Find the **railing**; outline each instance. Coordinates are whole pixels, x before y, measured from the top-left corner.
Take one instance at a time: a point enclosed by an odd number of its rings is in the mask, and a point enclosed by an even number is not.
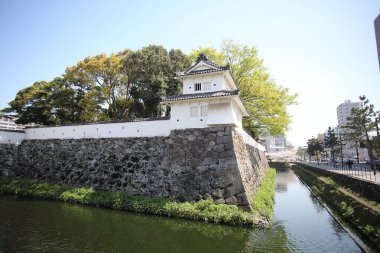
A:
[[[348,175],[372,181],[379,182],[380,182],[380,177],[376,174],[380,173],[379,168],[380,170],[380,166],[376,163],[376,172],[374,169],[370,164],[364,163],[355,163],[351,164],[346,162],[341,163],[341,162],[336,163],[328,162],[323,162],[325,163],[320,162],[319,164],[314,162],[312,163],[305,163],[305,164],[314,166],[323,169],[336,172],[342,174]]]

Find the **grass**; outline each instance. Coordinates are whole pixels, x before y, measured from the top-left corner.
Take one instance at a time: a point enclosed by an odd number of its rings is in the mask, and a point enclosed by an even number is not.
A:
[[[0,182],[0,194],[15,194],[18,196],[26,196],[52,200],[58,200],[73,203],[77,203],[120,210],[126,210],[141,213],[172,217],[183,218],[191,220],[228,224],[228,225],[253,227],[256,225],[253,213],[245,212],[234,205],[216,204],[211,200],[203,200],[196,202],[187,202],[179,203],[172,199],[156,198],[150,198],[138,196],[133,196],[122,192],[106,191],[99,191],[92,188],[83,187],[75,188],[63,185],[52,184],[32,182],[23,180],[4,180]]]
[[[276,170],[271,168],[267,172],[267,173],[256,193],[255,198],[253,199],[251,207],[254,215],[261,215],[270,222],[273,220],[274,206],[275,187],[276,179]]]

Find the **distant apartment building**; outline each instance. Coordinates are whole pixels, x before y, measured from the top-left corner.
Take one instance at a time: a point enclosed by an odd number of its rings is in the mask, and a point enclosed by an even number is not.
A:
[[[266,136],[261,138],[264,142],[265,147],[267,152],[269,153],[278,152],[286,150],[286,148],[287,142],[285,137],[281,135],[277,136]]]
[[[13,130],[19,130],[23,129],[23,126],[15,123],[14,119],[10,117],[0,117],[0,129]]]
[[[320,143],[323,144],[325,143],[325,134],[317,134],[317,138]]]
[[[337,115],[338,123],[338,127],[341,127],[347,124],[347,117],[349,117],[353,108],[361,108],[362,104],[362,102],[352,102],[349,100],[347,100],[343,102],[345,103],[340,104],[337,108]]]
[[[374,21],[375,34],[377,47],[378,58],[379,66],[379,70],[380,68],[380,13]]]
[[[352,102],[349,100],[344,101],[344,103],[340,104],[337,108],[337,114],[338,126],[335,130],[339,139],[341,135],[342,141],[342,148],[343,158],[348,158],[352,159],[356,157],[357,155],[355,146],[359,145],[359,143],[350,142],[344,140],[344,131],[350,131],[344,128],[343,128],[347,123],[347,119],[351,114],[351,110],[354,108],[361,108],[362,106],[362,102]],[[358,147],[359,158],[365,160],[369,159],[368,152],[365,148],[362,148]]]

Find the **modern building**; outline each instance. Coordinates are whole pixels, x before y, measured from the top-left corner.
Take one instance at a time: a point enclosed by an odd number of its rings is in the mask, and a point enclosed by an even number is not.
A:
[[[349,100],[347,100],[343,102],[345,103],[340,104],[337,108],[337,115],[338,123],[338,127],[342,127],[346,125],[347,123],[347,116],[348,118],[351,114],[351,110],[354,108],[361,108],[362,104],[362,102],[352,102]]]
[[[15,123],[15,120],[11,117],[0,117],[0,129],[13,130],[19,130],[23,129],[23,126]]]
[[[380,13],[374,21],[374,25],[375,33],[377,48],[378,57],[379,65],[379,70],[380,68]]]
[[[286,137],[282,136],[283,135],[279,135],[277,136],[266,136],[261,138],[264,142],[264,144],[268,153],[271,153],[285,151],[286,149],[287,144]]]
[[[323,145],[325,142],[325,134],[317,134],[317,138],[319,142]]]
[[[364,160],[369,159],[368,152],[366,148],[356,147],[360,144],[344,140],[344,131],[350,131],[344,128],[347,123],[347,119],[351,114],[353,108],[362,108],[362,102],[351,102],[350,100],[346,100],[341,104],[337,108],[337,115],[338,125],[335,129],[336,134],[337,132],[337,137],[342,140],[341,149],[342,149],[339,155],[341,157],[343,153],[343,158],[352,159],[356,158],[358,150],[359,155],[359,159]]]

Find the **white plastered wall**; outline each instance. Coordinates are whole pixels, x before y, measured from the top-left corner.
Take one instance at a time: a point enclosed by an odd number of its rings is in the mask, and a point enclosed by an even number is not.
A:
[[[0,144],[15,144],[17,145],[21,143],[25,136],[25,133],[23,132],[8,131],[4,130],[0,130]]]
[[[200,106],[208,106],[209,102],[207,101],[192,101],[188,101],[178,102],[171,104],[171,128],[174,129],[198,128],[203,128],[208,127],[208,116],[201,116]],[[190,117],[190,108],[196,105],[198,112],[198,116],[194,117]],[[208,113],[209,116],[209,110]]]
[[[129,122],[100,124],[82,125],[48,127],[36,128],[29,128],[25,130],[25,139],[70,139],[93,138],[116,138],[139,137],[169,136],[171,128],[170,125],[170,120],[159,120],[155,121]]]
[[[260,145],[242,129],[241,122],[241,115],[231,103],[211,103],[208,100],[196,102],[176,103],[172,108],[171,116],[170,120],[163,120],[135,122],[110,123],[102,124],[80,125],[32,128],[25,129],[25,133],[4,131],[0,131],[0,143],[8,143],[17,144],[21,143],[23,139],[70,139],[93,138],[120,138],[143,137],[168,136],[171,130],[177,129],[196,128],[203,128],[221,125],[233,125],[237,131],[243,135],[244,142],[261,150],[265,151],[265,148]],[[204,117],[200,116],[200,106],[208,104],[208,115]],[[198,117],[190,117],[190,106],[198,106]]]
[[[191,76],[186,77],[183,82],[183,94],[187,94],[200,93],[217,91],[224,90],[231,90],[223,76],[223,72],[218,72],[214,74],[197,75]],[[204,90],[204,83],[206,82],[210,82],[211,84],[211,90],[207,91]],[[201,83],[202,89],[199,91],[195,91],[194,87],[195,83]]]
[[[230,103],[225,102],[227,103],[214,104],[210,104],[209,106],[208,123],[210,126],[223,125],[237,125],[235,121],[233,109]]]

